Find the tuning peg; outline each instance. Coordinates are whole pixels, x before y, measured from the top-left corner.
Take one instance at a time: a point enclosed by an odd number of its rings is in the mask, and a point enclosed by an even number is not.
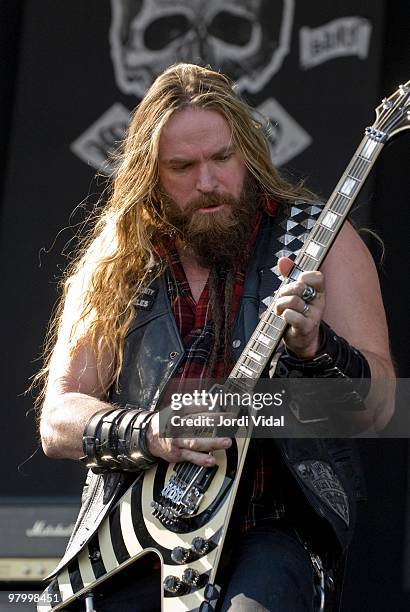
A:
[[[386,98],[385,97],[382,101],[383,108],[386,110],[390,109],[393,105],[393,101],[390,100]]]

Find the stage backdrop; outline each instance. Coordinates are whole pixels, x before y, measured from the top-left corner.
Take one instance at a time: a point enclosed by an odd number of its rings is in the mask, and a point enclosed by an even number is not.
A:
[[[87,0],[78,4],[52,0],[25,0],[19,49],[19,65],[7,154],[7,169],[2,187],[1,259],[3,294],[1,305],[4,351],[2,402],[8,421],[7,472],[14,477],[3,481],[2,499],[26,496],[76,496],[83,471],[73,463],[45,460],[40,451],[17,471],[17,467],[36,449],[31,397],[22,395],[35,370],[50,311],[56,299],[58,279],[66,261],[60,252],[71,249],[76,230],[104,187],[103,177],[113,171],[110,159],[127,126],[131,112],[157,74],[174,61],[206,63],[229,74],[269,129],[273,161],[295,179],[302,177],[325,199],[330,193],[361,139],[364,128],[375,120],[373,110],[385,92],[380,88],[384,30],[385,2],[347,0],[306,2],[299,0],[210,0],[204,3],[199,0]],[[375,227],[371,206],[373,187],[370,181],[358,203],[358,221],[383,233],[383,215]]]

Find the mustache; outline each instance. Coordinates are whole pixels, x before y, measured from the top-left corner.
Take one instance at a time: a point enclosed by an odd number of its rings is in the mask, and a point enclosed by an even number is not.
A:
[[[222,205],[226,205],[234,207],[238,205],[238,200],[233,196],[229,194],[223,194],[212,192],[208,194],[203,194],[195,199],[190,201],[181,213],[184,217],[189,216],[193,213],[203,208],[207,208],[216,207]]]

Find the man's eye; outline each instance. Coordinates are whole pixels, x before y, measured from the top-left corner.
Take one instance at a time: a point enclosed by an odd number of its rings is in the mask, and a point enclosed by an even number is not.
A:
[[[172,167],[173,170],[178,171],[183,171],[187,169],[192,165],[188,163],[186,164],[180,164]]]
[[[216,156],[216,161],[225,161],[229,160],[232,156],[232,153],[227,153],[222,155]]]

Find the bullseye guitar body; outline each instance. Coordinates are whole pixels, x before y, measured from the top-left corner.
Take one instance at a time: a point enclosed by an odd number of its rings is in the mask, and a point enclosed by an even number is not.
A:
[[[110,580],[115,587],[115,576],[134,562],[138,573],[138,559],[150,552],[156,553],[161,563],[161,580],[165,587],[161,610],[185,612],[189,610],[197,610],[206,602],[215,603],[219,590],[215,583],[215,579],[232,508],[249,439],[242,433],[228,451],[214,451],[218,466],[211,468],[199,468],[190,464],[168,464],[162,461],[155,467],[139,475],[100,526],[97,533],[73,562],[62,571],[43,594],[43,603],[38,607],[39,611],[64,609],[72,602],[91,591],[98,594],[98,585]],[[199,496],[204,495],[195,514],[178,517],[179,511],[184,509],[184,493],[193,498],[187,502],[195,506]],[[168,484],[170,490],[168,499],[162,494]]]

